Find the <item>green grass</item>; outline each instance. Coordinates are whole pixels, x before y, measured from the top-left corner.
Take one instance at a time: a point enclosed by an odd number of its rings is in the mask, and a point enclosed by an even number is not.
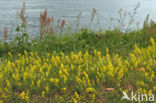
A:
[[[17,37],[14,39],[8,42],[0,42],[0,57],[3,58],[7,57],[8,53],[8,52],[12,52],[15,55],[19,53],[22,53],[23,55],[24,50],[35,52],[39,53],[39,55],[43,56],[47,53],[53,52],[54,51],[58,52],[62,51],[63,52],[66,54],[70,53],[71,51],[76,52],[80,51],[85,52],[86,50],[90,52],[91,53],[93,53],[94,48],[95,49],[102,52],[104,56],[106,48],[108,47],[111,55],[118,53],[118,54],[126,57],[134,48],[134,44],[136,44],[140,47],[147,47],[150,43],[149,41],[151,37],[156,38],[156,33],[150,35],[142,30],[133,31],[128,33],[120,32],[121,31],[116,29],[114,30],[108,30],[99,35],[99,34],[90,30],[86,29],[81,29],[81,31],[77,33],[78,32],[69,34],[71,35],[64,34],[60,40],[60,38],[58,35],[58,34],[51,36],[48,35],[41,39],[37,39],[37,38],[30,41],[30,42],[22,40],[23,37]]]

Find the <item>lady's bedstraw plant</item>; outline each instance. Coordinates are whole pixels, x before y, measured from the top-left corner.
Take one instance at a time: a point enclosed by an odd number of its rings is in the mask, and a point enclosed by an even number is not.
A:
[[[120,97],[120,92],[126,89],[127,91],[130,89],[139,91],[143,93],[147,93],[156,92],[155,78],[155,74],[156,60],[155,62],[156,54],[155,56],[156,47],[154,39],[150,39],[152,45],[145,48],[139,48],[136,44],[135,50],[131,53],[127,60],[123,60],[118,54],[112,57],[109,54],[109,49],[106,50],[106,55],[102,56],[100,51],[94,50],[94,55],[88,53],[88,50],[83,54],[81,50],[77,53],[71,52],[71,54],[67,55],[61,52],[59,56],[55,53],[47,53],[47,56],[41,58],[37,53],[24,51],[24,55],[18,54],[18,59],[14,60],[11,53],[9,53],[9,57],[5,64],[0,65],[0,88],[1,102],[5,102],[4,103],[12,101],[14,98],[22,102],[32,102],[37,96],[39,100],[49,101],[50,99],[54,102],[58,101],[67,102],[83,102],[81,101],[90,102],[96,102],[100,96],[101,91],[104,96],[108,92]],[[133,72],[138,78],[135,79],[131,85],[131,78],[130,78]],[[125,81],[129,81],[128,85]]]

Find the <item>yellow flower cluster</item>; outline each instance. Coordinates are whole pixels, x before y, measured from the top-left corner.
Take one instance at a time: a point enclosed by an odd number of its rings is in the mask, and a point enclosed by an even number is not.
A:
[[[69,56],[61,52],[58,56],[56,52],[51,54],[49,53],[44,57],[40,57],[37,53],[29,52],[24,51],[24,55],[19,54],[17,59],[14,60],[11,53],[9,51],[10,60],[6,60],[0,67],[0,98],[0,102],[6,103],[12,101],[12,98],[16,98],[18,100],[26,102],[32,101],[34,97],[42,97],[39,99],[50,100],[54,100],[53,102],[63,101],[66,102],[70,102],[70,101],[75,103],[84,101],[87,102],[96,102],[97,95],[99,91],[104,92],[108,90],[105,88],[113,88],[113,93],[117,93],[121,90],[125,89],[129,89],[127,85],[132,82],[131,89],[136,89],[142,91],[147,92],[151,91],[156,93],[156,82],[155,84],[156,78],[156,47],[154,39],[151,40],[152,45],[146,48],[139,48],[137,45],[135,49],[129,56],[127,60],[123,59],[117,54],[111,57],[107,48],[105,55],[98,51],[94,49],[94,55],[89,54],[87,51],[84,53],[80,52],[76,54],[72,52]]]
[[[19,97],[27,102],[29,101],[28,91],[26,94],[24,91],[20,94],[20,96]]]
[[[149,93],[147,92],[149,91],[154,94],[156,94],[156,90],[154,89],[156,86],[156,81],[155,83],[156,79],[156,44],[153,38],[151,38],[151,41],[150,39],[152,45],[147,47],[148,48],[142,48],[140,49],[136,44],[135,46],[135,50],[130,54],[131,60],[130,59],[131,68],[136,70],[137,73],[134,74],[138,77],[136,79],[136,84],[138,91],[145,93]]]

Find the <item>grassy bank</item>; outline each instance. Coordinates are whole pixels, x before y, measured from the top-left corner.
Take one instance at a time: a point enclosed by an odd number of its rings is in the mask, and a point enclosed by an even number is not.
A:
[[[125,57],[134,49],[134,45],[136,44],[140,47],[148,47],[146,46],[150,45],[150,39],[152,36],[155,40],[156,34],[149,35],[148,33],[144,32],[144,30],[133,31],[129,33],[120,32],[119,30],[109,30],[103,33],[101,34],[103,35],[98,35],[97,33],[86,29],[82,29],[81,31],[77,33],[73,33],[73,34],[69,36],[65,35],[60,39],[60,36],[56,35],[52,36],[53,37],[49,36],[49,35],[44,38],[40,39],[35,39],[30,42],[28,41],[24,41],[22,38],[18,37],[10,42],[1,42],[0,45],[0,57],[3,58],[8,56],[8,52],[12,52],[16,57],[18,53],[22,53],[22,55],[24,50],[25,50],[29,52],[37,52],[40,56],[44,56],[48,53],[55,51],[58,53],[61,52],[65,52],[63,53],[68,54],[73,51],[74,52],[82,51],[84,53],[85,51],[89,51],[89,53],[93,54],[93,50],[95,49],[104,53],[102,54],[106,54],[105,53],[106,48],[109,48],[111,56],[117,53]]]
[[[122,103],[120,102],[129,103],[125,100],[121,100],[122,95],[122,91],[129,93],[132,91],[143,93],[152,94],[150,93],[156,94],[156,87],[155,83],[156,79],[155,77],[156,69],[156,46],[153,38],[150,39],[151,45],[141,49],[136,44],[134,50],[126,51],[130,54],[126,56],[126,59],[121,55],[116,54],[112,55],[109,54],[109,49],[107,48],[105,53],[96,50],[96,48],[92,51],[86,51],[83,53],[83,49],[76,53],[74,52],[69,52],[66,54],[63,52],[53,51],[52,53],[48,53],[44,56],[42,56],[36,52],[30,52],[24,51],[24,54],[17,53],[19,54],[15,58],[14,54],[9,53],[7,58],[0,62],[0,81],[1,79],[0,88],[1,102],[3,103],[18,102],[22,103],[26,102],[35,103],[44,103],[48,102],[53,103],[80,103],[84,102],[89,103]]]

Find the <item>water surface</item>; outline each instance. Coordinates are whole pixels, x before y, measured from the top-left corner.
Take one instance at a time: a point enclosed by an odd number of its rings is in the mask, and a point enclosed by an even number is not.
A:
[[[137,12],[135,20],[141,24],[142,24],[147,14],[150,14],[152,19],[156,20],[156,0],[26,0],[26,15],[28,19],[28,28],[31,35],[35,36],[39,35],[39,18],[40,12],[44,11],[45,8],[47,8],[49,17],[50,16],[54,16],[55,20],[59,18],[63,19],[63,17],[66,21],[68,25],[69,22],[75,23],[77,16],[82,11],[82,15],[80,21],[80,25],[84,25],[89,27],[91,15],[92,8],[96,8],[96,9],[100,15],[100,19],[101,25],[103,29],[107,29],[108,27],[108,22],[107,20],[112,17],[116,17],[115,18],[119,17],[119,13],[118,12],[120,8],[121,8],[127,12],[131,12],[132,13],[136,5],[140,2],[140,7]],[[16,17],[16,13],[22,6],[22,0],[0,0],[0,32],[2,36],[2,31],[4,27],[6,27],[10,30],[16,27],[16,22],[17,24]],[[91,28],[98,29],[98,25],[95,21]],[[128,21],[129,20],[125,21],[128,22]],[[74,25],[73,28],[75,28]]]

